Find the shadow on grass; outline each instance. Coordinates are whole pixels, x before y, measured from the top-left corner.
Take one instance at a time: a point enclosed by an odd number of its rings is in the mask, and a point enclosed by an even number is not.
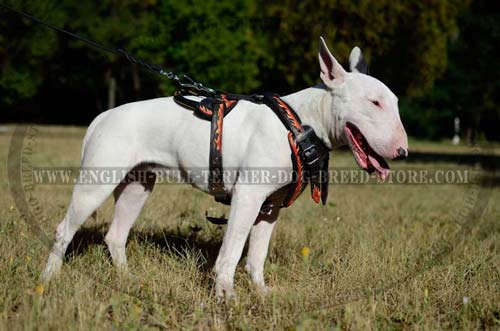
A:
[[[424,152],[410,151],[408,157],[405,161],[410,163],[414,162],[425,163],[430,163],[443,162],[455,164],[466,165],[474,165],[479,164],[483,169],[491,171],[499,168],[500,164],[500,156],[494,155],[481,154],[467,153],[461,153],[455,154],[451,153],[429,152]]]
[[[105,233],[107,230],[107,224],[98,224],[100,225],[95,225],[81,228],[77,231],[66,252],[66,257],[69,258],[85,255],[85,254],[91,246],[105,245],[104,239]]]
[[[424,163],[430,163],[443,162],[452,164],[474,166],[480,166],[484,171],[477,177],[477,184],[483,187],[496,187],[500,186],[500,176],[498,176],[497,171],[500,165],[500,156],[483,154],[462,154],[440,153],[418,152],[411,152],[405,162],[411,163],[415,162]]]
[[[210,271],[215,263],[221,244],[221,240],[210,240],[202,239],[195,230],[187,235],[180,234],[176,231],[166,231],[163,229],[159,229],[153,232],[133,232],[131,235],[131,239],[135,240],[138,244],[138,245],[145,246],[152,244],[156,247],[175,256],[185,258],[185,252],[188,251],[201,253],[206,262],[199,266],[204,271]]]
[[[188,235],[182,235],[177,231],[173,230],[169,231],[160,228],[155,231],[131,231],[128,241],[133,240],[141,246],[147,246],[151,245],[175,256],[184,257],[186,251],[193,251],[201,253],[207,262],[200,266],[204,271],[209,271],[215,263],[221,244],[221,240],[202,240],[195,230]],[[111,260],[104,238],[109,226],[110,225],[104,224],[89,226],[81,228],[75,235],[66,252],[66,257],[71,258],[85,255],[91,246],[98,246],[102,245],[106,247],[106,251],[110,260]]]

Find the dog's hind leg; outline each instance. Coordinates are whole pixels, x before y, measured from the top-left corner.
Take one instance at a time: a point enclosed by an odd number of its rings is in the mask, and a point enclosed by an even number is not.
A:
[[[127,177],[124,182],[119,185],[114,191],[115,205],[114,217],[109,230],[105,238],[105,241],[109,249],[114,265],[122,271],[126,271],[127,267],[127,261],[125,249],[127,239],[130,230],[140,213],[154,186],[156,177],[153,172],[149,172],[138,169],[136,169],[146,176],[136,176],[141,179],[129,182],[128,181],[131,177]]]
[[[76,184],[73,193],[71,201],[66,214],[63,220],[58,226],[56,232],[56,241],[54,244],[46,266],[42,274],[42,279],[46,281],[50,280],[52,276],[58,272],[62,265],[62,261],[67,248],[77,230],[106,199],[112,192],[116,185],[103,184],[105,185],[80,184]]]
[[[127,174],[134,166],[134,160],[130,153],[132,149],[127,149],[127,143],[117,146],[114,140],[97,134],[96,138],[89,138],[84,145],[82,159],[82,172],[80,173],[79,182],[75,185],[70,203],[66,214],[63,220],[58,226],[56,232],[56,240],[46,266],[42,274],[43,281],[48,281],[56,273],[60,270],[65,252],[76,232],[81,226],[92,214],[110,195]],[[108,182],[110,171],[113,173],[112,182]],[[118,148],[121,146],[125,148]]]

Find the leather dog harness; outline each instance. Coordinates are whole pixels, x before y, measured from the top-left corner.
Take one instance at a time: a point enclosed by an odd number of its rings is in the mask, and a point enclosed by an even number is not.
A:
[[[275,93],[265,93],[261,96],[256,95],[248,96],[228,94],[206,95],[201,94],[205,98],[200,101],[195,101],[185,97],[190,94],[200,96],[201,93],[193,93],[189,90],[180,90],[175,93],[174,101],[183,107],[193,111],[196,116],[211,122],[210,150],[209,163],[209,193],[214,196],[216,201],[226,204],[230,204],[231,194],[225,190],[223,174],[222,149],[223,119],[237,105],[238,101],[243,99],[252,102],[266,105],[276,114],[288,131],[288,140],[290,145],[293,168],[293,174],[292,183],[281,188],[274,193],[266,200],[261,209],[261,213],[269,213],[274,206],[287,207],[291,205],[304,190],[307,184],[311,184],[311,193],[313,200],[318,204],[320,200],[325,205],[328,194],[328,172],[329,150],[320,138],[319,139],[311,127],[303,125],[297,113]],[[221,224],[214,218],[207,217],[210,221]]]

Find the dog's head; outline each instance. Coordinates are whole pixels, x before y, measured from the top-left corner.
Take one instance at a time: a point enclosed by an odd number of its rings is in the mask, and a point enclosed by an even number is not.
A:
[[[359,48],[355,47],[352,51],[349,59],[351,72],[346,72],[331,53],[322,37],[320,43],[319,60],[321,68],[320,76],[333,100],[325,111],[331,115],[331,120],[336,122],[329,133],[330,140],[349,145],[360,168],[369,172],[376,171],[381,178],[385,178],[389,172],[389,166],[384,159],[396,159],[405,158],[408,153],[408,147],[407,136],[399,115],[398,98],[385,84],[373,77],[368,75],[368,67]]]

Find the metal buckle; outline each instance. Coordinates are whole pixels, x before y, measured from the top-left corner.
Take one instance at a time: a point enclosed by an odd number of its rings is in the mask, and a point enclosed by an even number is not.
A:
[[[307,164],[310,165],[311,165],[319,160],[319,158],[316,146],[312,144],[310,146],[303,150],[303,154]]]
[[[304,141],[310,137],[310,135],[314,133],[314,131],[312,128],[312,127],[307,126],[303,126],[304,130],[297,135],[296,139],[299,143]]]
[[[311,165],[319,160],[318,150],[316,144],[312,143],[310,137],[315,134],[313,128],[308,126],[304,126],[304,130],[298,135],[296,139],[302,150],[302,154],[307,164]]]

